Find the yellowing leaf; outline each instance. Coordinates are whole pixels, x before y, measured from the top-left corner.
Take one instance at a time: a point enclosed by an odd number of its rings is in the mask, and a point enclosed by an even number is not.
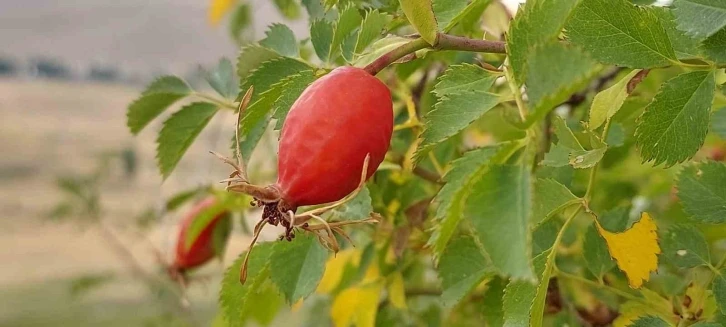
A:
[[[356,249],[347,249],[339,252],[333,257],[329,258],[326,263],[325,272],[316,290],[316,293],[321,294],[326,294],[331,292],[336,288],[340,281],[345,270],[346,265],[350,264],[356,266],[359,264],[361,252]]]
[[[217,25],[222,19],[225,15],[227,13],[231,10],[233,6],[236,2],[236,0],[210,0],[210,6],[208,12],[208,18],[211,25]]]
[[[405,290],[403,278],[401,272],[395,272],[390,278],[388,286],[388,294],[391,305],[396,308],[401,309],[406,309],[407,305],[406,303]]]
[[[377,309],[381,291],[383,287],[383,283],[379,282],[360,286],[353,287],[343,290],[335,299],[331,308],[331,317],[335,327],[348,327],[352,325],[359,327],[373,327],[375,324]]]
[[[380,270],[378,265],[376,264],[371,264],[367,269],[365,274],[361,282],[359,283],[364,284],[366,284],[374,282],[378,280],[381,275],[380,274]]]
[[[597,227],[600,234],[606,241],[610,254],[616,261],[619,268],[625,273],[632,288],[640,288],[644,281],[648,281],[650,272],[657,270],[658,256],[661,252],[658,242],[656,231],[657,227],[648,213],[643,212],[640,220],[629,229],[621,233],[612,233],[604,229],[597,222]]]

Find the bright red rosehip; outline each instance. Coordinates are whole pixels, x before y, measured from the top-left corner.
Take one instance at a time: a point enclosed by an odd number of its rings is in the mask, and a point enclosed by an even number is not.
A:
[[[358,186],[366,155],[370,154],[367,179],[373,174],[383,160],[389,146],[393,129],[393,116],[391,95],[387,86],[375,77],[361,69],[352,67],[339,67],[308,86],[292,106],[286,119],[280,136],[278,167],[279,173],[276,186],[281,193],[285,207],[295,210],[298,206],[322,204],[339,200],[355,190]]]
[[[203,212],[210,209],[218,203],[215,197],[209,197],[195,204],[182,220],[179,231],[176,247],[176,254],[174,262],[171,266],[179,270],[184,270],[200,266],[215,257],[215,251],[213,243],[213,238],[214,230],[222,219],[229,216],[229,211],[219,209],[219,212],[213,213],[214,217],[189,247],[185,246],[186,239],[189,228],[194,220],[198,218]]]

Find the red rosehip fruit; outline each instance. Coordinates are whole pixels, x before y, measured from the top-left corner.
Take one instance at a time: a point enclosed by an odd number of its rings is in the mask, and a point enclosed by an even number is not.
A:
[[[223,219],[229,219],[229,212],[220,208],[215,212],[208,212],[208,210],[215,210],[214,207],[218,203],[215,197],[209,197],[195,204],[181,222],[176,247],[176,255],[172,267],[176,270],[182,271],[202,265],[216,256],[213,240],[215,230]],[[206,215],[208,214],[214,216],[194,240],[191,245],[187,245],[186,241],[189,229],[195,219],[198,219],[202,214]]]
[[[366,179],[372,175],[383,160],[389,146],[393,129],[392,95],[386,85],[372,75],[361,69],[352,67],[340,67],[309,85],[292,106],[282,128],[279,146],[278,178],[275,186],[281,194],[281,207],[294,211],[298,206],[322,204],[339,200],[356,189],[360,181],[365,158],[370,153]]]

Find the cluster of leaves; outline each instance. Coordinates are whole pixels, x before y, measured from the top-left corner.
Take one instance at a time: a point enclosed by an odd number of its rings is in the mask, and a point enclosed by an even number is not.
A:
[[[726,237],[726,164],[705,159],[722,159],[726,141],[726,101],[723,84],[726,80],[726,6],[722,0],[676,0],[669,8],[620,0],[528,0],[511,20],[502,5],[490,0],[308,1],[301,2],[309,14],[310,39],[300,40],[283,24],[271,24],[263,40],[241,47],[236,67],[224,60],[206,74],[218,97],[196,92],[176,76],[157,79],[128,109],[128,125],[134,134],[183,97],[198,99],[167,118],[159,134],[157,158],[161,174],[167,178],[195,138],[219,109],[237,110],[234,99],[253,86],[255,92],[239,127],[241,155],[248,158],[271,122],[279,131],[293,102],[310,83],[340,64],[362,67],[415,41],[405,36],[415,32],[429,46],[413,48],[394,67],[380,73],[392,91],[396,126],[388,157],[366,189],[351,203],[330,214],[330,220],[361,218],[375,210],[385,218],[375,229],[361,228],[351,235],[358,247],[344,249],[333,258],[309,235],[300,235],[292,242],[262,243],[251,253],[246,284],[238,283],[243,254],[225,273],[220,294],[220,325],[239,326],[252,319],[261,324],[270,324],[284,303],[310,312],[310,325],[418,325],[428,322],[517,326],[573,325],[662,326],[726,323],[726,251],[717,244]],[[459,51],[435,51],[442,33],[506,42],[506,54],[476,54]]]

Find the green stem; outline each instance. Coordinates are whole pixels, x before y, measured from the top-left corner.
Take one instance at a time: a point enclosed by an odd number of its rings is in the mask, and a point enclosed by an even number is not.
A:
[[[513,95],[521,118],[522,122],[526,122],[526,116],[528,111],[522,97],[521,91],[516,82],[509,66],[509,60],[507,59],[505,63],[504,71],[508,84]]]
[[[596,165],[591,168],[586,191],[584,198],[589,208],[589,202],[591,198],[592,192],[594,188],[594,183],[596,178],[597,172],[599,165],[599,161]],[[607,119],[600,139],[604,142],[608,134],[610,127],[611,120]]]
[[[232,103],[227,102],[223,100],[218,99],[214,97],[203,93],[196,92],[192,94],[197,97],[215,104],[228,109],[237,110],[237,106],[236,106]]]
[[[430,46],[423,38],[418,38],[402,45],[381,56],[365,67],[364,70],[373,75],[375,75],[387,66],[400,59],[421,49],[430,48],[436,50],[451,50],[477,52],[498,53],[506,53],[505,43],[500,41],[477,40],[441,33],[439,33],[436,44]]]
[[[605,289],[624,298],[650,306],[653,305],[645,299],[632,294],[610,286],[609,285],[601,284],[583,277],[565,272],[555,268],[555,274],[559,277],[576,281],[580,283],[588,285],[596,288]]]

